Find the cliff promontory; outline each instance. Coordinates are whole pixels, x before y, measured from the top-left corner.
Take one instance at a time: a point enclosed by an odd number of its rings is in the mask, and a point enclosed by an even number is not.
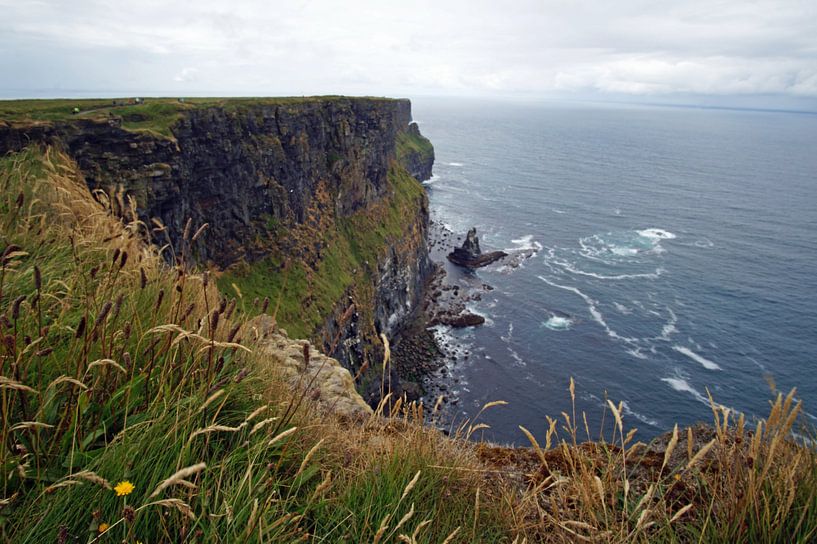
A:
[[[225,296],[238,297],[245,306],[267,304],[270,312],[291,336],[309,338],[326,353],[342,361],[358,379],[373,401],[377,396],[380,372],[368,372],[383,359],[379,333],[392,337],[420,302],[423,286],[431,268],[426,245],[428,221],[427,197],[417,179],[429,178],[434,157],[431,144],[411,121],[410,101],[375,98],[320,97],[283,99],[149,100],[129,104],[121,102],[81,102],[77,115],[66,114],[71,103],[33,102],[17,109],[0,114],[0,154],[18,150],[34,141],[62,147],[78,165],[90,190],[100,190],[134,200],[139,218],[150,227],[154,241],[171,257],[219,270],[218,283]],[[399,393],[397,376],[392,381]]]

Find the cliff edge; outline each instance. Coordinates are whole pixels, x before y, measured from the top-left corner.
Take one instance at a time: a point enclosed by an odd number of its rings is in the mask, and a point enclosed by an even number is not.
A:
[[[114,101],[80,101],[79,114],[70,114],[74,101],[28,101],[3,103],[0,112],[0,155],[37,142],[62,148],[77,163],[89,189],[118,195],[120,201],[134,200],[139,218],[152,229],[153,242],[164,247],[167,257],[218,270],[218,284],[224,294],[240,298],[245,306],[267,304],[269,313],[295,337],[309,338],[325,353],[341,361],[356,377],[371,403],[377,402],[381,372],[371,372],[383,361],[379,333],[392,338],[421,301],[424,284],[432,268],[427,252],[428,202],[419,180],[429,178],[434,158],[432,145],[411,121],[411,104],[407,99],[310,97],[272,99],[151,99],[131,104]],[[399,377],[391,376],[396,393],[400,394]]]

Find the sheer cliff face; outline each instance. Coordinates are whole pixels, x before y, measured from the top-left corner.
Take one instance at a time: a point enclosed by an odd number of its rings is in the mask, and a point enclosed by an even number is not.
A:
[[[237,284],[244,297],[267,295],[271,300],[293,298],[293,309],[282,303],[278,321],[321,343],[325,351],[346,363],[354,371],[373,365],[382,352],[376,339],[380,331],[391,336],[420,301],[424,280],[430,269],[425,240],[428,218],[426,197],[415,180],[406,180],[406,171],[423,180],[430,176],[434,150],[412,122],[408,100],[328,98],[222,107],[186,108],[172,128],[173,138],[125,130],[115,116],[106,121],[74,120],[25,126],[0,125],[0,153],[15,149],[34,139],[63,146],[80,166],[89,188],[110,191],[119,187],[135,199],[140,217],[148,222],[155,217],[168,227],[166,233],[176,252],[193,256],[200,264],[211,264],[225,271],[226,285]],[[206,232],[190,248],[182,238],[189,219],[193,230],[207,222]]]

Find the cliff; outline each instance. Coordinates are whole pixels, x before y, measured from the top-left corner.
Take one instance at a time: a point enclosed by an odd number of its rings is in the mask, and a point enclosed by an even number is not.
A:
[[[154,241],[175,257],[221,270],[218,281],[224,295],[239,297],[246,309],[257,300],[269,299],[269,310],[293,337],[308,337],[326,353],[340,360],[369,387],[369,400],[376,400],[380,373],[367,372],[383,359],[378,333],[392,337],[419,302],[430,267],[425,240],[428,221],[427,199],[417,179],[430,177],[434,150],[412,122],[409,100],[329,97],[323,98],[176,101],[157,100],[131,106],[83,102],[80,115],[63,115],[60,104],[37,103],[29,106],[30,118],[8,110],[0,124],[0,154],[18,150],[33,141],[61,146],[78,165],[89,188],[134,198],[139,218],[154,228],[156,219],[166,228],[153,229]],[[194,241],[189,234],[206,224],[206,229]]]

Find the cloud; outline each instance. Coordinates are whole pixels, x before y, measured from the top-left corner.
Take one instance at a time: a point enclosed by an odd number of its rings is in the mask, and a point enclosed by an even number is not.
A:
[[[188,82],[195,81],[198,69],[190,67],[184,67],[179,73],[174,76],[173,80],[177,82]]]
[[[484,0],[421,0],[397,3],[368,0],[349,0],[341,4],[327,0],[270,3],[266,0],[200,0],[195,3],[151,0],[112,4],[95,0],[75,0],[68,6],[55,0],[0,1],[0,69],[4,75],[0,87],[35,90],[60,89],[167,91],[184,88],[186,92],[245,94],[302,94],[343,92],[353,94],[556,94],[587,93],[655,97],[675,95],[754,95],[817,98],[817,3],[810,0],[678,0],[671,2],[640,0],[518,0],[506,3]]]

